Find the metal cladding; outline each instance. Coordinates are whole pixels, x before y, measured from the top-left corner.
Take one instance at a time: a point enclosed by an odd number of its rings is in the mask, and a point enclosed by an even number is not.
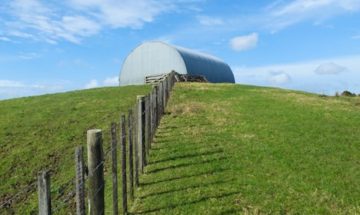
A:
[[[204,75],[209,82],[218,83],[234,83],[235,81],[232,71],[228,65],[219,59],[215,57],[180,47],[172,46],[162,42],[146,42],[134,49],[127,57],[123,64],[119,79],[120,86],[127,85],[145,84],[145,76],[158,75],[167,73],[174,71],[181,74],[196,75]]]

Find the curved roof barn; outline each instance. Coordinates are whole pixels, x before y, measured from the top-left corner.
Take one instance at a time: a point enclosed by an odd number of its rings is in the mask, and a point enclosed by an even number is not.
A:
[[[221,60],[213,56],[187,49],[170,45],[162,42],[146,42],[134,49],[127,57],[124,62],[120,73],[119,80],[120,85],[144,84],[146,76],[150,76],[164,74],[174,71],[181,74],[196,75],[204,75],[209,82],[218,83],[226,82],[231,83],[235,82],[233,73],[229,66]]]

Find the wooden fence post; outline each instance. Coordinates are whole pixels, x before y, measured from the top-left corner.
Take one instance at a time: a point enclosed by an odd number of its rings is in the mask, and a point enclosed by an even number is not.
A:
[[[48,171],[43,171],[38,173],[38,191],[39,211],[39,215],[50,215],[52,214],[51,209],[51,201],[50,182],[50,175]]]
[[[165,79],[164,80],[164,84],[165,88],[164,86],[165,94],[164,92],[165,96],[165,100],[164,98],[165,102],[165,105],[163,106],[166,106],[168,99],[169,94],[168,93],[168,76],[170,75],[166,75]]]
[[[159,91],[160,86],[159,84],[155,85],[156,93],[155,91],[156,102],[155,100],[156,104],[156,130],[159,124],[160,116],[159,117],[160,111],[160,98],[159,94],[160,90]]]
[[[138,108],[139,102],[137,102],[134,107],[134,114],[132,114],[132,123],[133,121],[132,127],[134,131],[134,136],[133,134],[134,140],[134,157],[135,165],[134,174],[134,178],[135,186],[138,187],[139,185],[139,172],[140,164],[139,157],[139,153],[138,134]]]
[[[160,81],[159,86],[159,92],[158,96],[159,100],[159,124],[160,124],[161,117],[163,112],[163,86],[162,81]]]
[[[125,116],[124,113],[121,117],[121,142],[122,160],[122,198],[123,214],[127,214],[127,185],[126,166],[126,130],[125,126],[126,126]]]
[[[145,159],[145,165],[147,165],[147,159],[149,154],[150,142],[149,136],[150,132],[150,119],[149,121],[150,117],[150,96],[148,95],[146,96],[145,97],[145,132],[144,136],[145,140],[145,150],[146,154]]]
[[[163,105],[162,116],[165,112],[166,102],[166,81],[164,80],[166,80],[165,78],[162,82],[163,88],[162,87],[163,93]]]
[[[113,200],[113,213],[114,215],[118,215],[118,187],[117,168],[117,134],[116,123],[112,122],[114,123],[111,123],[111,146],[112,166],[112,182],[113,196],[112,194]]]
[[[154,139],[155,135],[156,128],[157,114],[157,99],[156,95],[157,87],[156,85],[152,87],[152,91],[153,97],[152,96],[153,107],[153,111],[152,109],[153,114],[153,118],[152,122],[153,124],[152,129],[153,127],[152,134],[152,140]]]
[[[173,72],[171,72],[168,77],[168,81],[169,91],[171,91],[172,86],[171,79],[172,81]]]
[[[145,135],[144,133],[145,127],[145,97],[143,96],[139,96],[137,97],[138,101],[138,116],[137,123],[138,121],[137,130],[137,140],[138,146],[139,158],[140,170],[142,174],[144,169],[145,163],[145,154],[146,156],[145,149],[145,143],[144,139]]]
[[[153,90],[151,90],[149,96],[149,149],[151,149],[152,138],[153,130],[153,117],[154,119],[153,110]]]
[[[88,179],[89,183],[89,187],[88,198],[90,215],[104,214],[104,172],[103,174],[104,162],[102,140],[102,130],[98,129],[87,130],[87,145],[88,163],[89,175]]]
[[[85,170],[83,152],[83,148],[82,146],[78,146],[75,150],[75,157],[76,185],[76,214],[79,215],[84,215],[86,214],[85,201],[85,175],[84,177]]]
[[[131,109],[129,109],[128,114],[128,132],[129,150],[129,180],[130,188],[129,186],[130,193],[130,197],[133,201],[134,197],[134,174],[133,163],[134,165],[133,158],[133,127],[132,129],[133,123],[133,113]]]

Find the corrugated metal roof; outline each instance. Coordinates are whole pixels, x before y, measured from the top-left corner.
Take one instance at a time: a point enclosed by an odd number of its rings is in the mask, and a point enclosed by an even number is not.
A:
[[[120,79],[120,85],[139,84],[144,84],[146,76],[167,73],[174,71],[182,74],[199,75],[205,76],[208,81],[216,83],[224,82],[235,83],[234,76],[229,66],[220,59],[216,57],[206,54],[181,47],[173,46],[162,42],[155,41],[151,42],[145,42],[133,50],[126,59],[123,64],[119,79]]]
[[[235,81],[234,76],[230,67],[220,59],[214,56],[181,47],[175,46],[173,47],[178,50],[184,61],[187,69],[188,74],[198,75],[202,75],[206,77],[208,81],[216,83],[223,82],[227,82],[234,83]]]

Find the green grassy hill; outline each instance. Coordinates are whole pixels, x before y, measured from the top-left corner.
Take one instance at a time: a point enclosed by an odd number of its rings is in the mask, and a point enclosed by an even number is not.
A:
[[[355,214],[360,212],[360,98],[322,97],[312,94],[276,89],[236,85],[214,84],[181,84],[175,87],[167,109],[168,113],[163,119],[150,156],[150,164],[146,169],[146,173],[141,181],[143,185],[139,193],[140,197],[132,209],[138,213],[169,214],[227,214],[240,213],[255,214],[259,213],[272,214]]]
[[[137,198],[130,208],[132,213],[175,214],[287,213],[292,214],[360,214],[360,97],[321,97],[317,95],[285,90],[238,85],[222,84],[177,83],[174,89],[164,117],[158,130],[150,155],[150,162],[141,178],[141,187],[136,193]],[[52,190],[55,207],[66,202],[67,195],[72,188],[71,180],[74,175],[74,147],[85,143],[85,131],[90,128],[100,128],[107,132],[110,122],[119,119],[119,112],[125,111],[134,104],[136,95],[146,93],[150,87],[133,87],[96,89],[60,94],[0,101],[0,181],[0,202],[35,181],[37,172],[45,167],[51,168],[53,177]],[[25,195],[21,195],[13,205],[16,213],[20,211],[26,214],[36,210],[37,198],[35,186]],[[104,132],[105,146],[109,146],[108,135]],[[107,201],[109,213],[111,203],[109,195]],[[67,210],[65,206],[61,213]]]
[[[24,191],[21,195],[17,196],[10,209],[0,208],[0,214],[6,213],[24,214],[37,213],[37,193],[36,183],[37,172],[44,169],[51,169],[51,175],[53,208],[58,208],[61,213],[65,213],[66,208],[69,204],[73,207],[73,199],[69,197],[73,188],[73,178],[75,174],[74,159],[74,150],[77,145],[86,144],[86,130],[93,128],[99,128],[104,130],[105,147],[109,148],[109,128],[112,121],[119,121],[121,112],[127,113],[128,109],[135,104],[137,95],[145,94],[150,91],[150,86],[132,86],[124,87],[101,88],[57,94],[0,101],[0,205],[6,200],[10,199],[16,193]]]

